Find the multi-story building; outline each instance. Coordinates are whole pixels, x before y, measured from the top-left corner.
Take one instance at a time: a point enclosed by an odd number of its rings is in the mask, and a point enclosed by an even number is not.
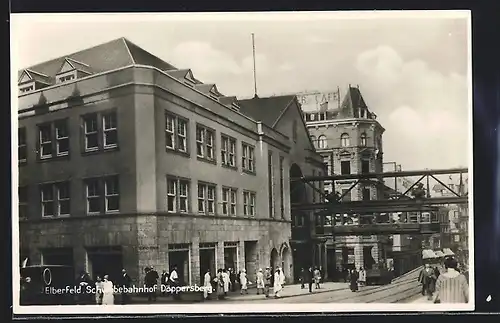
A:
[[[319,111],[305,113],[307,127],[318,152],[322,155],[329,174],[354,174],[383,172],[383,153],[382,136],[385,130],[376,119],[376,115],[369,110],[362,96],[358,87],[349,86],[341,105],[330,109],[326,101]],[[326,252],[327,266],[330,272],[337,267],[363,267],[370,269],[378,266],[382,260],[384,247],[388,241],[387,237],[373,235],[364,237],[358,236],[336,237],[328,239],[326,243]],[[325,181],[325,191],[330,192],[334,190],[341,195],[344,201],[367,200],[375,200],[384,198],[385,186],[375,181],[365,181],[357,185],[353,189],[349,190],[356,180],[336,181],[334,189],[331,183]],[[327,219],[325,225],[334,225],[346,220],[344,215],[337,215],[337,220]],[[347,218],[348,222],[356,221],[356,219]]]
[[[144,266],[153,266],[159,270],[176,265],[183,283],[199,283],[206,269],[229,268],[246,269],[251,277],[260,267],[281,265],[289,278],[293,270],[290,205],[290,174],[299,169],[304,175],[322,170],[323,166],[308,136],[300,107],[295,97],[244,100],[223,96],[214,84],[205,84],[196,79],[190,69],[178,69],[123,38],[45,62],[19,71],[18,128],[20,251],[21,259],[28,257],[31,263],[70,265],[77,271],[86,270],[93,276],[107,274],[115,278],[123,267],[135,278],[142,282]],[[312,195],[310,188],[304,188],[305,195]]]

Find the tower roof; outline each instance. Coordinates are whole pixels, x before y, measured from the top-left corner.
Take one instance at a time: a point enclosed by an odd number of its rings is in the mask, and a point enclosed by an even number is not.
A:
[[[337,118],[354,118],[358,117],[358,111],[360,108],[367,111],[367,115],[371,114],[364,100],[358,87],[354,87],[349,85],[348,91],[345,95],[341,105],[338,113]]]
[[[291,95],[286,95],[282,96],[276,96],[264,98],[255,97],[251,99],[242,100],[238,100],[238,104],[241,108],[240,111],[250,117],[257,121],[260,121],[264,124],[270,127],[274,127],[275,124],[284,111],[290,104],[294,100],[295,96]]]

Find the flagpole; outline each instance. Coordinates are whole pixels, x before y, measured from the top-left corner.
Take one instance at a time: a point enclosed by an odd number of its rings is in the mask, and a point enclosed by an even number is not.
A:
[[[257,89],[256,72],[256,63],[255,50],[255,46],[254,33],[252,33],[252,41],[253,59],[253,68],[254,86],[254,97],[257,97]]]

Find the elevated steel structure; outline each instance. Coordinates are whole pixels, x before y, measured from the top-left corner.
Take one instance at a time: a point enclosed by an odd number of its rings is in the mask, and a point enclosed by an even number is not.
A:
[[[354,215],[407,212],[437,212],[439,207],[451,204],[468,204],[468,193],[463,188],[463,175],[468,173],[468,168],[456,168],[454,169],[446,169],[411,171],[338,175],[314,176],[290,179],[294,182],[301,182],[307,184],[324,196],[325,202],[300,204],[291,204],[292,211],[318,211],[315,215],[323,216],[339,214],[350,214]],[[323,235],[365,235],[418,233],[422,234],[431,233],[438,233],[440,229],[439,223],[380,223],[337,226],[334,222],[332,226],[322,226]],[[421,177],[402,193],[394,194],[393,199],[362,201],[343,201],[344,197],[357,185],[369,183],[376,185],[385,185],[383,178],[392,178],[411,177],[418,176]],[[327,196],[311,183],[320,181],[331,181],[334,188],[336,182],[351,183],[350,188],[344,191],[342,195],[335,193]],[[451,193],[451,196],[443,197],[431,197],[430,190],[430,179],[434,180]],[[460,174],[460,184],[456,190],[447,185],[435,176],[440,175],[451,175]],[[426,178],[426,189],[422,182]]]

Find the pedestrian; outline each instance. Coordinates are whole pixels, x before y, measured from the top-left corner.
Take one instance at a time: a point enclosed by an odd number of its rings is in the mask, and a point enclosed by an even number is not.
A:
[[[130,295],[128,290],[131,286],[132,280],[130,276],[128,274],[125,269],[122,269],[122,275],[120,281],[118,282],[122,289],[121,292],[121,303],[122,305],[129,304],[130,302]]]
[[[92,294],[87,288],[87,286],[92,285],[94,285],[90,276],[86,271],[82,270],[78,279],[77,280],[78,285],[82,288],[82,292],[78,295],[78,303],[82,305],[94,304],[95,300],[95,296],[94,298]]]
[[[224,278],[223,269],[218,269],[217,275],[215,279],[215,281],[217,285],[217,296],[219,300],[223,300],[225,297],[225,292],[224,285],[225,287]]]
[[[113,305],[114,303],[114,287],[112,281],[109,280],[109,276],[108,275],[104,275],[103,285],[103,292],[102,305]]]
[[[431,300],[433,291],[434,270],[430,267],[430,264],[426,263],[419,275],[418,282],[423,285],[422,286],[422,294],[423,296],[427,296],[429,300]]]
[[[312,267],[309,267],[308,272],[306,274],[306,278],[305,280],[308,284],[309,291],[311,294],[313,290],[312,286],[313,286],[314,275]]]
[[[229,268],[228,270],[230,289],[232,292],[236,291],[237,283],[237,276],[233,268]]]
[[[102,305],[103,297],[103,282],[100,276],[97,276],[96,279],[95,287],[96,289],[95,298],[97,306],[98,305]]]
[[[350,288],[352,292],[357,292],[358,290],[358,279],[359,277],[357,271],[354,269],[352,269],[350,273]]]
[[[179,277],[177,271],[177,266],[175,265],[174,264],[173,268],[170,273],[169,281],[172,287],[173,287],[171,291],[174,299],[177,300],[181,299],[180,298],[180,294],[178,289],[177,288],[179,287],[180,283]]]
[[[223,269],[222,275],[224,286],[224,293],[226,296],[230,289],[230,276],[227,269]]]
[[[270,267],[266,267],[265,276],[264,274],[265,284],[264,293],[266,298],[269,297],[269,294],[272,281],[272,274],[271,269]]]
[[[314,275],[314,280],[316,289],[320,289],[321,274],[318,268],[316,267],[315,266]]]
[[[241,289],[240,293],[243,294],[243,293],[248,294],[248,281],[246,271],[247,270],[243,269],[240,272],[240,276],[239,278]]]
[[[155,276],[155,273],[151,267],[146,267],[145,270],[145,277],[144,282],[145,280],[145,286],[147,289],[148,302],[156,301],[156,291],[154,287],[157,283],[157,273]]]
[[[359,276],[358,280],[359,282],[359,286],[365,286],[366,284],[366,272],[364,268],[362,267],[360,267],[359,272]]]
[[[162,272],[160,284],[161,284],[161,292],[164,296],[166,292],[166,288],[169,282],[169,274],[167,270],[163,270]]]
[[[265,282],[264,276],[262,268],[259,268],[259,269],[256,276],[256,281],[257,295],[260,295],[260,293],[264,294]]]
[[[280,296],[280,292],[281,292],[283,288],[283,284],[285,283],[285,278],[282,270],[278,267],[274,275],[274,281],[273,290],[275,298],[279,298]]]
[[[301,289],[304,289],[305,287],[305,272],[304,268],[301,268],[301,270],[299,276],[299,281],[301,284]]]
[[[436,281],[435,292],[433,302],[436,303],[468,303],[469,299],[469,288],[467,280],[465,276],[457,271],[458,262],[452,257],[447,257],[444,262],[444,266],[446,271],[439,276]]]
[[[211,280],[212,282],[211,276],[210,269],[207,269],[205,274],[204,277],[204,285],[203,283],[204,288],[203,293],[204,291],[204,299],[208,299],[211,293],[212,293],[212,289]]]

